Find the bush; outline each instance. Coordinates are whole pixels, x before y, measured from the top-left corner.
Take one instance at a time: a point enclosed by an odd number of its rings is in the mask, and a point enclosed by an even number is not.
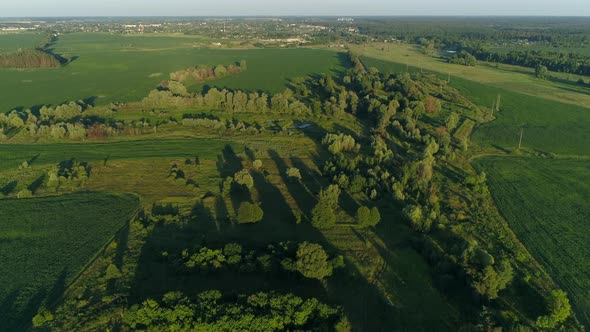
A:
[[[234,178],[234,182],[240,185],[242,185],[249,189],[250,189],[254,186],[254,182],[253,178],[247,170],[242,170],[235,173]]]
[[[242,224],[256,223],[262,220],[264,214],[262,208],[255,204],[247,202],[243,202],[240,206],[238,210],[238,222]]]
[[[333,267],[331,263],[328,259],[328,255],[321,245],[305,242],[299,245],[296,255],[296,268],[303,276],[320,280],[332,275]]]

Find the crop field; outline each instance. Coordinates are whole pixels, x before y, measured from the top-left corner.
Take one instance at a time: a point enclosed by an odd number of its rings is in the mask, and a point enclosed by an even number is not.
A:
[[[478,105],[485,107],[491,107],[497,96],[501,94],[501,111],[495,113],[495,120],[477,127],[472,137],[473,141],[483,146],[508,150],[514,150],[518,145],[521,128],[524,128],[523,147],[540,152],[562,154],[590,154],[590,132],[586,129],[590,127],[590,111],[586,108],[571,104],[546,99],[512,91],[506,88],[500,88],[492,84],[479,81],[477,77],[470,79],[452,77],[451,84]],[[398,71],[405,70],[405,65],[371,58],[362,59],[367,66],[373,66],[383,70]],[[446,76],[440,67],[438,74],[445,78]],[[409,71],[420,71],[415,67],[410,67]]]
[[[20,49],[24,49],[33,47],[37,46],[40,41],[44,38],[44,35],[39,33],[0,33],[0,54],[8,54],[17,52]]]
[[[93,258],[99,250],[109,242],[115,234],[131,217],[137,209],[138,201],[136,197],[128,195],[117,195],[102,193],[84,193],[64,196],[16,200],[0,200],[0,210],[2,214],[0,226],[0,258],[2,262],[0,294],[0,319],[3,331],[19,331],[28,326],[39,308],[58,299],[69,284]]]
[[[347,65],[342,54],[330,51],[306,49],[217,49],[203,48],[200,38],[171,36],[161,37],[117,36],[108,34],[68,34],[61,37],[55,46],[55,52],[76,59],[65,67],[46,69],[18,70],[4,69],[0,71],[0,86],[4,97],[0,101],[0,110],[5,112],[17,107],[28,108],[37,105],[62,103],[68,101],[84,99],[99,104],[114,102],[138,101],[144,97],[162,81],[168,79],[171,72],[202,64],[213,65],[228,65],[242,60],[247,60],[248,70],[237,75],[207,83],[215,86],[237,89],[273,92],[283,91],[290,79],[315,74],[341,70]],[[37,91],[33,95],[27,91]],[[194,90],[202,86],[194,86]]]
[[[590,207],[588,203],[590,196],[590,165],[588,160],[569,159],[504,158],[487,157],[476,160],[475,165],[486,172],[494,199],[516,233],[536,258],[571,296],[578,309],[579,318],[587,324],[590,320],[590,246],[590,234],[586,231],[590,226]]]
[[[138,159],[171,157],[182,158],[193,158],[197,156],[214,160],[226,145],[239,146],[228,141],[213,139],[161,139],[155,140],[125,141],[106,143],[40,144],[28,144],[0,145],[0,169],[14,168],[26,161],[30,164],[53,164],[72,159],[79,161],[103,161],[105,165],[109,160],[126,159]]]

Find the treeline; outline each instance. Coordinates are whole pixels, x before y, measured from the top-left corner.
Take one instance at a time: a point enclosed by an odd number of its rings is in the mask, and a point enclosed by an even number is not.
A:
[[[540,51],[512,51],[505,53],[496,52],[487,50],[481,47],[474,48],[468,47],[463,47],[462,51],[467,52],[479,60],[484,61],[501,63],[513,65],[517,65],[531,68],[535,68],[539,66],[546,66],[550,71],[569,73],[581,75],[590,75],[590,56],[575,53],[571,53]]]
[[[590,45],[590,25],[582,18],[552,18],[548,19],[530,18],[464,18],[421,18],[414,17],[390,19],[386,18],[364,19],[356,19],[356,25],[362,34],[380,39],[393,38],[411,43],[419,43],[422,38],[433,40],[439,45],[444,40],[447,44],[468,41],[497,45],[514,44],[521,42],[526,42],[555,47],[582,47]],[[548,24],[552,25],[551,29],[547,29]]]
[[[213,66],[201,65],[174,72],[170,74],[170,79],[180,82],[190,81],[203,83],[207,80],[213,80],[222,78],[230,75],[234,75],[247,70],[247,65],[245,60],[241,60],[239,63],[226,66],[222,65]]]
[[[165,294],[160,302],[150,299],[138,305],[134,305],[124,313],[124,326],[133,330],[162,331],[258,331],[262,332],[304,330],[346,331],[350,329],[350,324],[339,309],[331,307],[320,302],[316,298],[304,299],[292,294],[282,294],[260,292],[252,295],[224,296],[218,290],[210,290],[197,295],[195,301],[178,292],[173,292]]]
[[[68,59],[64,58],[54,53],[48,48],[57,41],[57,37],[52,34],[47,34],[38,45],[32,48],[23,49],[11,54],[0,54],[0,68],[48,68],[57,67],[68,62]]]
[[[0,55],[0,68],[44,68],[59,67],[61,64],[57,58],[38,49],[26,49],[15,53],[4,55]]]

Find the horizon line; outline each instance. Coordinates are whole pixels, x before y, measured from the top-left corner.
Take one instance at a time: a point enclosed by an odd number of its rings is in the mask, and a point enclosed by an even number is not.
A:
[[[44,15],[22,16],[0,16],[1,19],[48,18],[340,18],[344,17],[349,18],[387,18],[414,17],[418,18],[423,17],[458,18],[468,18],[472,17],[476,18],[485,17],[492,18],[496,17],[505,18],[590,18],[590,15],[549,15],[545,14],[541,15],[503,14],[464,14],[450,15],[422,14],[418,15],[414,14],[382,15],[370,14],[363,15],[331,14],[310,14],[290,15],[284,14],[271,15],[266,15],[62,15]]]

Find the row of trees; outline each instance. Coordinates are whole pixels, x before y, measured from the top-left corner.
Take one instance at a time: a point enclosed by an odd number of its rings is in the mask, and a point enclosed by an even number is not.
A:
[[[57,58],[49,54],[37,49],[26,49],[10,54],[0,54],[0,68],[44,68],[59,67],[61,64]]]
[[[160,330],[197,331],[274,331],[319,329],[343,331],[350,331],[350,325],[343,316],[340,309],[334,308],[320,302],[315,298],[303,299],[292,294],[258,293],[247,296],[223,296],[221,292],[215,290],[211,290],[199,294],[194,301],[179,292],[166,293],[160,302],[149,299],[138,305],[132,306],[124,315],[124,322],[126,326],[134,330],[144,330],[155,331]]]
[[[550,71],[569,73],[590,76],[590,56],[574,53],[551,52],[543,51],[512,51],[505,53],[490,51],[481,48],[471,50],[476,58],[484,61],[502,63],[527,67],[532,68],[539,66],[547,67]]]
[[[288,242],[269,246],[262,250],[252,250],[246,251],[239,243],[228,243],[223,248],[217,249],[202,247],[195,250],[191,253],[187,250],[183,250],[179,262],[183,270],[205,272],[214,272],[231,270],[244,273],[249,272],[277,272],[282,271],[298,273],[306,278],[321,280],[331,276],[335,270],[344,266],[343,256],[330,256],[320,244],[304,242],[297,245]]]
[[[226,66],[222,65],[213,66],[201,65],[174,72],[170,74],[170,79],[175,81],[182,82],[188,81],[201,83],[207,80],[213,80],[222,78],[230,75],[234,75],[247,70],[247,64],[245,60],[241,60],[239,63]]]

